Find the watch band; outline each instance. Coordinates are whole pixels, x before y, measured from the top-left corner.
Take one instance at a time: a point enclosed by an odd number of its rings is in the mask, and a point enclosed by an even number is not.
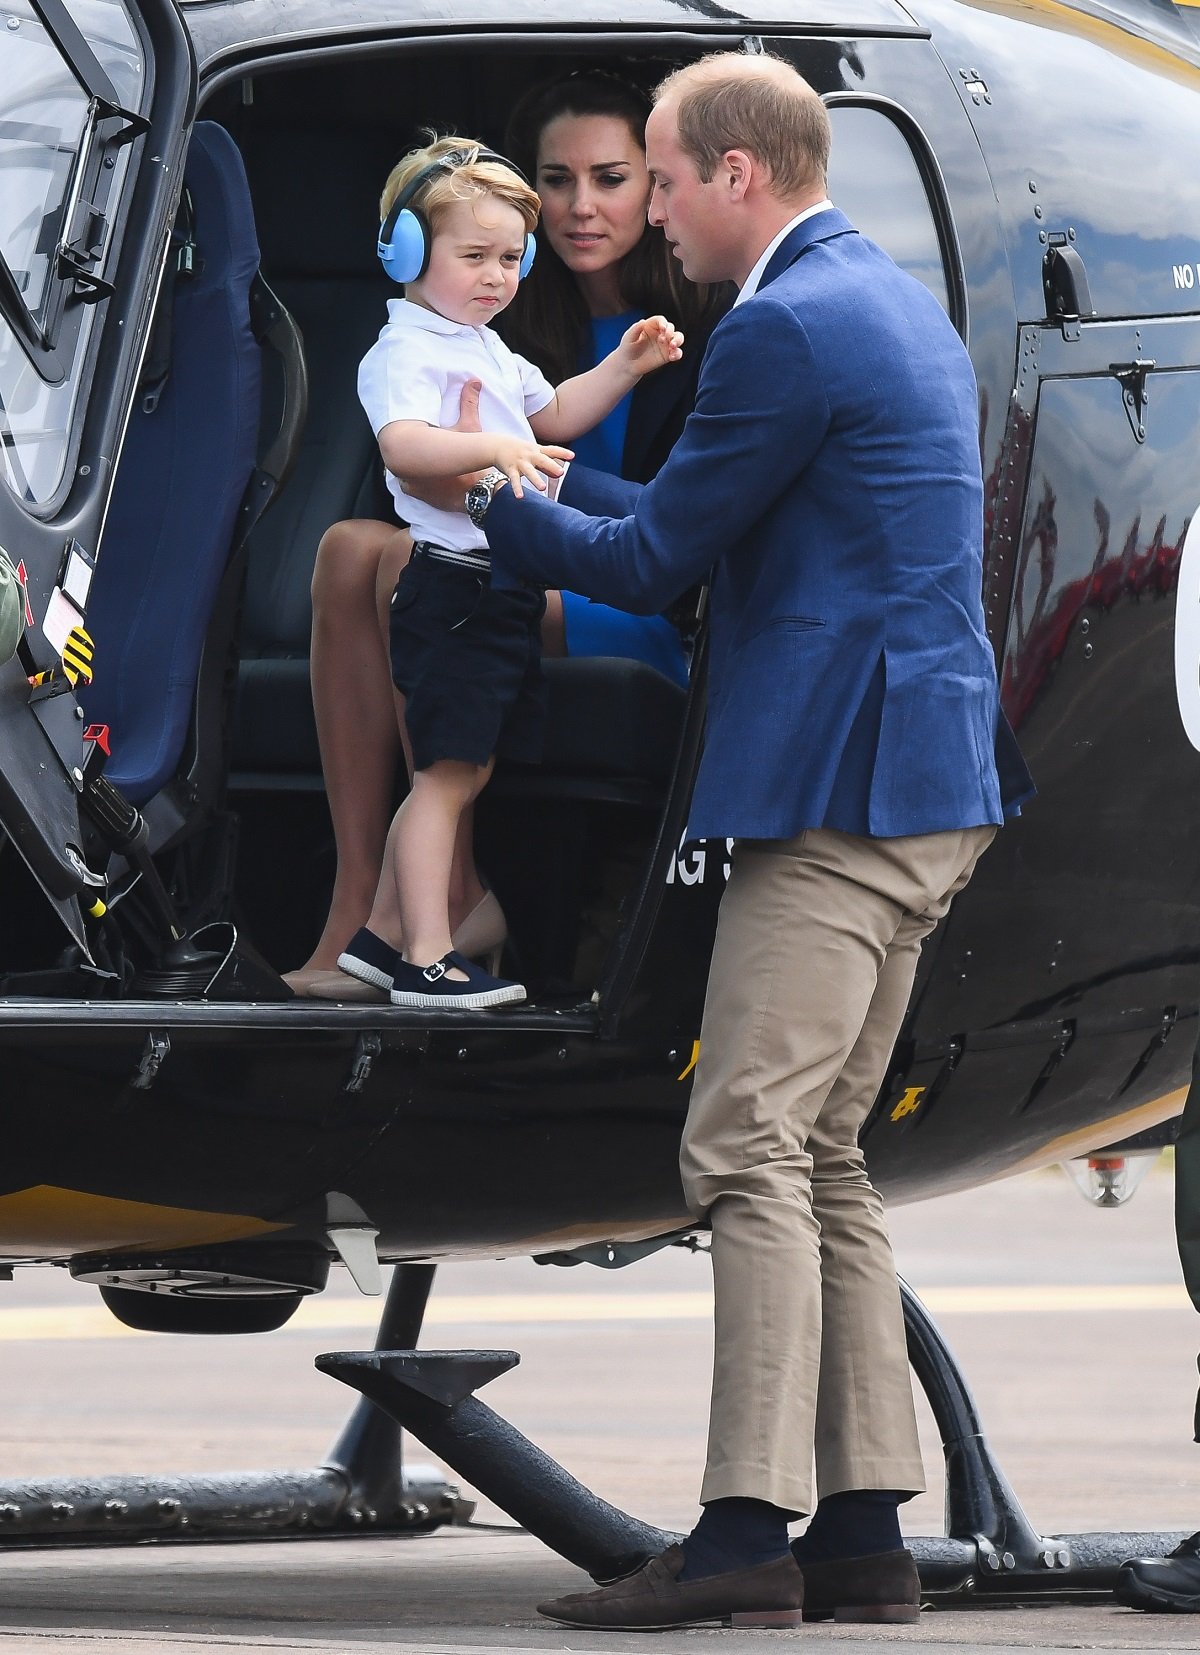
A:
[[[498,488],[508,481],[506,474],[497,467],[490,467],[467,491],[465,497],[465,508],[473,523],[478,527],[482,527],[484,518]]]

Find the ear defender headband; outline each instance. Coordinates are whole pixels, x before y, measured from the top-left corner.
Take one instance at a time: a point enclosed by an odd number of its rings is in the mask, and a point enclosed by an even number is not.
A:
[[[417,205],[410,205],[429,179],[442,172],[450,172],[473,161],[470,150],[449,152],[419,171],[398,195],[381,227],[377,244],[378,255],[387,273],[398,283],[405,284],[418,280],[427,270],[431,251],[432,235],[426,216]],[[534,261],[537,242],[532,232],[526,232],[519,270],[519,280],[527,276]],[[491,150],[480,148],[473,159],[505,166],[528,184],[522,170],[505,157]]]

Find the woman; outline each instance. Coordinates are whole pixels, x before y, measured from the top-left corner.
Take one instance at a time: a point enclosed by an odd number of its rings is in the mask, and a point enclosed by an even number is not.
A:
[[[655,474],[678,436],[691,405],[707,335],[724,308],[720,296],[685,281],[660,231],[645,222],[650,189],[643,135],[650,99],[633,84],[601,71],[583,71],[531,92],[512,114],[507,150],[533,181],[543,203],[537,260],[504,318],[504,339],[557,383],[597,361],[637,316],[664,312],[685,332],[685,359],[650,376],[599,427],[574,445],[579,462],[644,482]],[[335,524],[322,538],[314,571],[311,667],[316,724],[338,858],[331,908],[319,942],[306,966],[284,978],[298,994],[340,999],[357,997],[361,986],[332,969],[348,938],[364,923],[393,944],[398,940],[394,895],[379,878],[391,808],[395,764],[402,745],[408,761],[402,699],[392,690],[387,648],[389,599],[412,547],[409,535],[392,524],[360,520]],[[682,683],[687,664],[678,636],[665,617],[633,617],[569,593],[549,592],[543,630],[543,654],[624,656],[645,661]],[[470,815],[461,824],[450,895],[455,947],[467,955],[494,953],[504,941],[504,916],[475,869]]]

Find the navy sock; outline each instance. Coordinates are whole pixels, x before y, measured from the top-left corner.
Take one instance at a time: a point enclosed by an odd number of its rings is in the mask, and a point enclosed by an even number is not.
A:
[[[707,1502],[695,1529],[683,1542],[685,1561],[679,1579],[690,1580],[771,1562],[785,1555],[788,1549],[787,1524],[794,1514],[761,1500],[745,1497],[730,1497]]]
[[[900,1549],[903,1545],[898,1519],[898,1506],[902,1497],[897,1491],[843,1491],[820,1500],[804,1535],[792,1542],[791,1551],[799,1564],[871,1555]]]

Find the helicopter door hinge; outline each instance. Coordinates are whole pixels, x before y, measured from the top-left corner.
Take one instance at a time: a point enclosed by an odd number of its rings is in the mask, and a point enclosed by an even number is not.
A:
[[[381,1054],[381,1037],[378,1032],[365,1031],[358,1036],[349,1073],[343,1087],[345,1092],[354,1096],[362,1093],[370,1076],[374,1059]]]
[[[1064,232],[1049,232],[1046,236],[1047,245],[1042,270],[1048,319],[1061,325],[1064,340],[1077,341],[1081,337],[1080,322],[1096,315],[1084,262],[1076,247],[1070,245],[1075,239],[1074,228]]]
[[[75,297],[85,303],[94,303],[111,296],[114,290],[112,283],[97,276],[91,268],[102,261],[108,244],[110,227],[108,218],[102,210],[92,203],[79,201],[67,234],[56,250],[56,273],[60,279],[75,279]]]
[[[1154,359],[1138,359],[1130,363],[1111,363],[1109,371],[1121,384],[1125,409],[1135,440],[1140,444],[1146,441],[1146,422],[1145,409],[1148,402],[1147,377],[1154,369],[1156,364]]]
[[[147,1036],[146,1043],[141,1056],[136,1073],[131,1083],[133,1089],[150,1090],[171,1050],[169,1035],[150,1032]]]

